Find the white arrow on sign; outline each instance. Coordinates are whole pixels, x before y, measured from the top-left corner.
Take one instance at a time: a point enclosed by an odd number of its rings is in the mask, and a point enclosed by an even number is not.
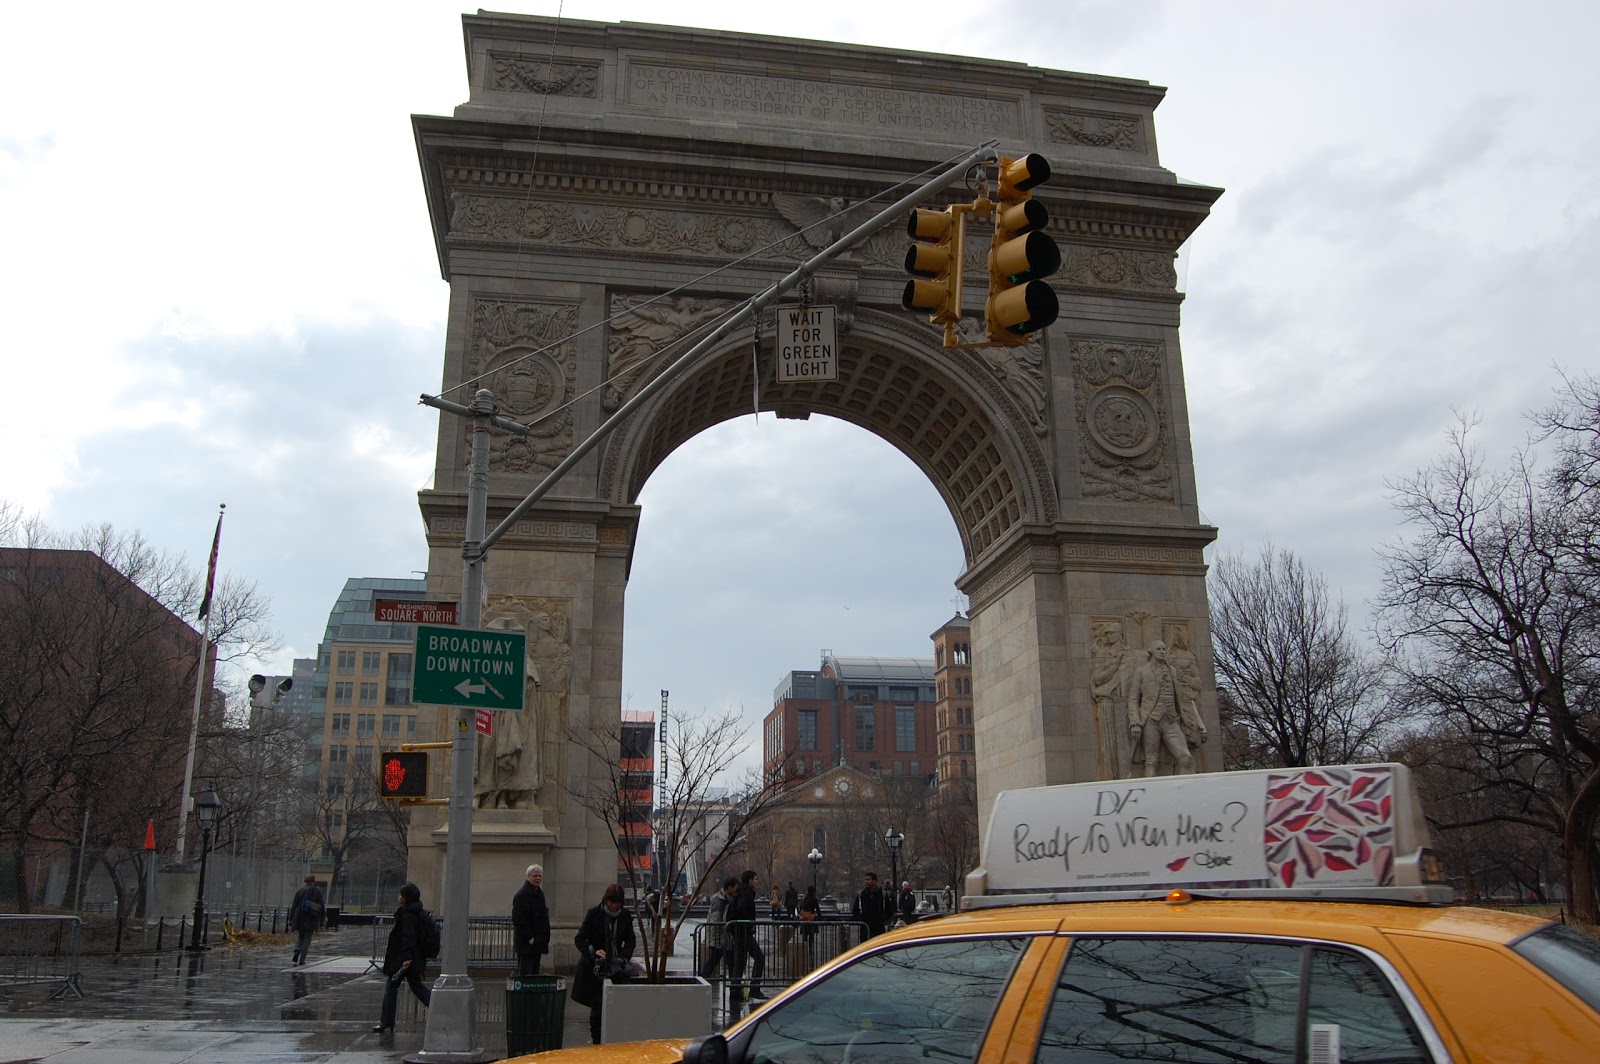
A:
[[[483,684],[473,684],[468,680],[463,680],[461,683],[455,686],[455,690],[464,697],[469,697],[473,695],[485,693],[487,687]]]

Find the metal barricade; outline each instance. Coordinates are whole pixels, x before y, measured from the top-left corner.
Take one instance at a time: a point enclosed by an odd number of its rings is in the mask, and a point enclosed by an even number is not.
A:
[[[857,922],[824,919],[816,921],[760,920],[754,922],[754,949],[745,961],[741,983],[764,994],[787,987],[863,940],[867,932],[866,924]],[[694,971],[702,972],[709,955],[709,928],[701,923],[693,932]],[[719,989],[729,984],[732,967],[726,955],[707,978],[718,988],[717,999],[726,1003],[728,996]],[[731,1006],[727,1015],[728,1022],[738,1018],[737,1006]],[[757,976],[756,949],[761,955],[760,972]]]
[[[509,918],[489,917],[471,917],[468,922],[467,955],[468,968],[477,969],[507,969],[515,971],[517,966],[512,922]],[[381,969],[394,919],[393,915],[372,917],[371,944],[368,970]],[[447,923],[446,919],[438,918],[442,935]]]
[[[80,972],[82,920],[73,916],[0,915],[0,977],[0,985],[60,984],[50,994],[56,1000],[69,992],[81,999]]]

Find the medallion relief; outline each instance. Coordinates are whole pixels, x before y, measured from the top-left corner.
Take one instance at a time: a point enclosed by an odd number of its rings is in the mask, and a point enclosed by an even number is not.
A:
[[[1173,263],[1174,254],[1169,251],[1141,251],[1123,248],[1097,247],[1063,243],[1061,247],[1063,263],[1060,275],[1073,284],[1087,287],[1169,292],[1176,290],[1177,278]]]
[[[501,414],[531,427],[531,434],[496,433],[491,444],[490,470],[526,474],[542,474],[554,468],[572,447],[573,419],[566,407],[576,372],[576,345],[569,339],[578,331],[578,308],[568,305],[537,305],[502,300],[480,299],[474,303],[467,363],[468,374],[493,392]]]
[[[1070,344],[1075,386],[1077,426],[1082,440],[1080,466],[1084,496],[1122,502],[1171,501],[1174,496],[1167,440],[1169,433],[1161,399],[1161,346],[1100,340],[1075,340]]]

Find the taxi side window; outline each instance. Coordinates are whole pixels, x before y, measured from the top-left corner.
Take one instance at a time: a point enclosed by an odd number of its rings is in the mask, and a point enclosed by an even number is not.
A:
[[[1035,1064],[1094,1064],[1135,1060],[1156,1060],[1187,1064],[1291,1064],[1308,1059],[1309,1042],[1339,1043],[1337,1059],[1347,1064],[1424,1064],[1431,1059],[1381,972],[1357,954],[1287,942],[1180,938],[1075,938],[1060,978],[1039,1044]]]
[[[1030,939],[1022,937],[965,939],[913,944],[867,956],[765,1014],[756,1026],[744,1057],[751,1064],[913,1064],[920,1061],[971,1062],[975,1057],[999,999]]]

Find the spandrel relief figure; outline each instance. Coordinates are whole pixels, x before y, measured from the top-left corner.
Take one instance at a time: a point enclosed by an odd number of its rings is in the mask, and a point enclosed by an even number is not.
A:
[[[1196,770],[1194,752],[1210,738],[1197,710],[1198,689],[1172,661],[1166,644],[1159,640],[1149,647],[1146,661],[1135,670],[1128,705],[1129,734],[1134,756],[1141,758],[1145,776],[1164,774],[1161,769],[1168,766],[1168,772],[1191,773]]]
[[[565,613],[546,600],[529,600],[511,596],[494,596],[485,604],[484,628],[522,631],[527,638],[523,711],[495,713],[492,734],[478,739],[474,801],[479,808],[517,808],[533,805],[544,781],[541,769],[541,737],[547,732],[553,713],[564,712],[571,672]]]

